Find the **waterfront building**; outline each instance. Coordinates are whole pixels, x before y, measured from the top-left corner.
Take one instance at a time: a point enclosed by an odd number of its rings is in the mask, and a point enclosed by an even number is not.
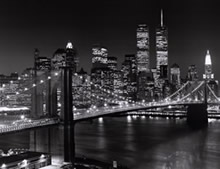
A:
[[[162,93],[163,97],[164,98],[165,98],[171,95],[171,93],[172,89],[171,91],[172,87],[168,80],[165,80],[163,87],[163,95]]]
[[[96,104],[98,106],[103,106],[104,102],[105,102],[104,99],[109,98],[108,94],[102,90],[101,89],[109,90],[109,91],[113,92],[114,88],[113,87],[113,80],[112,82],[113,73],[110,68],[106,67],[96,67],[91,70],[91,82],[94,84],[91,86],[92,94],[91,93],[92,99],[92,104]],[[96,97],[92,97],[94,96],[99,96],[99,98]]]
[[[134,54],[127,54],[126,56],[125,54],[125,59],[123,63],[122,62],[122,67],[121,72],[122,70],[123,87],[123,95],[129,98],[129,99],[136,100],[137,90],[137,66],[136,59]]]
[[[26,68],[21,74],[18,78],[18,84],[19,84],[17,92],[20,93],[16,96],[17,98],[17,103],[21,105],[26,106],[30,108],[31,106],[31,93],[29,92],[23,92],[24,88],[26,87],[30,87],[30,85],[34,77],[34,72],[35,72],[34,68]]]
[[[110,74],[110,78],[108,84],[113,86],[109,86],[112,90],[113,88],[113,92],[115,92],[115,87],[117,88],[119,87],[117,86],[118,87],[114,86],[116,85],[115,81],[117,69],[117,58],[112,56],[110,57],[108,57],[107,60],[107,67],[108,67],[110,72],[111,72]]]
[[[51,64],[52,70],[58,70],[62,67],[65,66],[69,66],[71,67],[73,72],[75,72],[77,71],[78,61],[77,53],[76,49],[73,46],[71,42],[68,42],[65,49],[64,48],[60,48],[55,51],[51,60]]]
[[[211,56],[209,52],[209,51],[208,49],[205,57],[205,74],[203,74],[203,78],[206,80],[207,80],[208,87],[212,90],[217,97],[218,97],[218,80],[216,80],[214,79],[214,75],[212,71],[212,65]],[[209,101],[213,100],[217,100],[216,99],[210,91],[208,90],[207,96]]]
[[[36,71],[49,71],[51,68],[51,59],[47,57],[43,56],[40,56],[40,52],[39,49],[35,49],[34,54],[34,60],[35,58],[34,66]]]
[[[72,68],[73,73],[77,71],[78,65],[79,60],[77,56],[77,52],[76,50],[70,41],[69,41],[66,46],[66,61],[65,59],[66,66],[68,66]]]
[[[108,98],[108,94],[105,92],[100,90],[100,88],[114,92],[114,79],[115,71],[117,68],[117,58],[113,57],[109,57],[109,61],[108,58],[108,52],[107,48],[100,45],[94,45],[92,49],[92,64],[91,77],[91,81],[94,85],[91,87],[92,93],[92,97],[97,96],[98,94],[99,98],[92,98],[92,104],[96,104],[99,106],[103,105],[106,98]]]
[[[92,48],[92,68],[95,68],[106,67],[108,62],[108,52],[107,48],[100,45],[94,45]]]
[[[60,68],[60,67],[64,66],[64,64],[66,56],[66,50],[62,48],[60,48],[55,51],[51,60],[51,64],[52,70],[59,70]]]
[[[190,65],[188,68],[187,80],[191,81],[195,81],[198,80],[198,73],[196,65]]]
[[[155,84],[159,86],[155,86],[160,88],[164,85],[158,82],[158,79],[161,78],[165,80],[169,79],[168,78],[168,30],[166,26],[164,25],[163,20],[163,12],[161,9],[161,20],[160,25],[156,30],[156,64],[157,74],[158,74],[156,78],[155,79]]]
[[[107,65],[110,70],[113,73],[110,73],[111,76],[109,80],[111,81],[107,83],[114,85],[109,88],[112,88],[114,93],[121,96],[123,95],[123,89],[122,91],[123,86],[122,81],[122,74],[121,70],[119,70],[118,71],[117,66],[118,65],[117,58],[112,56],[110,57],[108,57],[107,61]]]
[[[116,71],[117,69],[117,59],[118,58],[111,56],[107,58],[107,65],[111,70]]]
[[[139,24],[137,30],[137,54],[136,58],[137,62],[137,73],[142,72],[149,73],[150,71],[150,62],[149,45],[150,45],[149,38],[149,27],[145,24]]]
[[[123,93],[123,72],[120,70],[116,70],[114,74],[114,83],[113,81],[114,85],[113,83],[114,87],[114,93],[120,96],[121,96],[125,95]]]
[[[136,80],[137,82],[137,98],[138,100],[142,100],[146,98],[146,85],[148,77],[150,73],[150,52],[149,54],[150,47],[150,43],[149,38],[150,40],[149,33],[149,27],[145,24],[139,24],[137,30],[137,56],[136,54],[137,76]]]
[[[209,52],[209,51],[208,49],[206,54],[205,61],[205,74],[203,75],[205,79],[209,80],[214,79],[214,74],[212,72],[212,65],[211,56]]]
[[[77,71],[78,76],[73,76],[72,87],[73,91],[73,106],[75,106],[77,108],[82,108],[89,107],[91,104],[91,90],[90,77],[81,67],[81,69],[78,73]]]
[[[178,89],[180,85],[181,81],[180,80],[180,68],[178,64],[175,63],[171,66],[170,71],[170,81],[173,86],[175,86],[175,89]]]
[[[14,72],[16,73],[10,73],[12,74],[8,76],[6,75],[0,75],[0,100],[1,98],[0,105],[3,106],[10,106],[19,104],[17,102],[17,100],[16,93],[18,89],[19,85],[18,77],[18,73]]]

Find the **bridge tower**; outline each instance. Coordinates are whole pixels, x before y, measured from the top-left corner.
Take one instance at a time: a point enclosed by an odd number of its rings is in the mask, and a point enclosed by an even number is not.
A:
[[[207,126],[208,122],[208,115],[207,108],[208,104],[207,97],[207,84],[210,80],[214,78],[214,76],[212,73],[212,66],[211,57],[208,49],[207,52],[205,59],[205,74],[203,74],[203,78],[205,83],[204,84],[204,103],[198,104],[193,104],[188,106],[187,115],[187,123],[192,126],[195,127],[203,127]]]
[[[41,74],[38,73],[38,69],[36,59],[39,58],[39,51],[35,49],[35,61],[34,82],[35,86],[32,90],[32,117],[38,118],[43,112],[43,90],[46,89],[45,99],[46,105],[46,111],[50,117],[57,114],[58,96],[57,95],[58,87],[61,92],[61,107],[60,118],[62,122],[64,130],[63,140],[64,140],[64,162],[71,162],[74,166],[75,154],[75,150],[74,127],[74,121],[72,101],[72,72],[76,71],[76,65],[77,61],[73,59],[75,59],[75,50],[71,42],[68,42],[65,51],[64,49],[64,54],[57,64],[57,68],[50,69]],[[43,78],[46,82],[46,86],[41,85],[41,81]],[[59,72],[61,72],[61,76],[58,76]],[[35,85],[38,83],[39,85]],[[55,60],[56,61],[59,59]]]

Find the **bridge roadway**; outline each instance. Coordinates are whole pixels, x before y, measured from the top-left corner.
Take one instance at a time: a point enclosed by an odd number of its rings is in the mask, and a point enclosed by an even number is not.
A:
[[[6,134],[14,132],[22,131],[24,130],[37,128],[47,126],[58,124],[59,124],[60,121],[56,118],[40,118],[42,119],[37,119],[35,120],[31,119],[17,120],[13,122],[10,123],[12,124],[8,124],[4,125],[4,124],[0,126],[0,134]]]
[[[107,106],[105,107],[96,108],[84,110],[75,110],[74,113],[74,119],[77,123],[77,121],[82,121],[90,119],[93,119],[106,116],[109,116],[126,112],[136,111],[141,110],[153,109],[162,107],[177,106],[185,106],[195,104],[199,104],[204,103],[200,101],[196,101],[192,102],[193,101],[181,103],[177,101],[172,101],[174,102],[164,102],[156,103],[158,102],[153,102],[146,104],[147,103],[131,104],[118,106],[108,107]],[[219,105],[219,102],[212,102],[208,104],[216,105]]]
[[[88,120],[106,116],[109,116],[122,113],[141,110],[152,109],[162,107],[174,106],[178,106],[185,105],[185,106],[195,104],[200,104],[203,102],[186,102],[182,103],[175,101],[171,102],[162,102],[158,103],[158,102],[147,103],[126,104],[115,106],[108,107],[108,106],[104,107],[100,107],[98,108],[94,107],[89,109],[86,109],[74,110],[74,121],[76,122]],[[31,119],[28,119],[21,121],[12,122],[12,123],[8,125],[4,125],[0,126],[0,134],[4,134],[13,132],[22,131],[27,129],[31,129],[58,124],[60,124],[60,120],[57,118],[44,118],[35,120]],[[208,103],[210,104],[219,105],[219,102],[214,102],[212,103]]]

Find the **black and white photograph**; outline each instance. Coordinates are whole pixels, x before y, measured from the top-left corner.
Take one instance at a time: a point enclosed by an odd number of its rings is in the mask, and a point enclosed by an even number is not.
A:
[[[0,169],[220,169],[220,66],[220,8],[218,0],[1,0],[0,5]]]

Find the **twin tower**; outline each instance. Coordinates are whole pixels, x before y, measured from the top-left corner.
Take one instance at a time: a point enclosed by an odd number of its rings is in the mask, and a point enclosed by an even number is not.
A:
[[[155,73],[154,78],[155,80],[155,84],[157,84],[157,80],[160,78],[168,78],[168,30],[166,26],[164,25],[164,21],[163,10],[161,10],[160,19],[160,24],[156,29],[156,45],[155,43],[156,51],[156,71],[152,73]],[[139,24],[137,30],[137,73],[139,74],[143,72],[146,73],[151,73],[151,71],[150,66],[150,38],[149,27],[145,24]],[[215,77],[212,73],[212,68],[211,57],[208,49],[207,52],[205,60],[205,73],[203,77],[208,79],[212,79]]]
[[[156,74],[155,81],[157,84],[157,79],[163,75],[166,79],[168,76],[168,30],[163,21],[164,17],[163,16],[163,10],[161,10],[160,20],[160,24],[156,29],[156,56]],[[145,73],[149,73],[151,72],[150,65],[150,38],[149,27],[145,24],[139,24],[137,30],[137,70],[138,74],[143,72]]]

